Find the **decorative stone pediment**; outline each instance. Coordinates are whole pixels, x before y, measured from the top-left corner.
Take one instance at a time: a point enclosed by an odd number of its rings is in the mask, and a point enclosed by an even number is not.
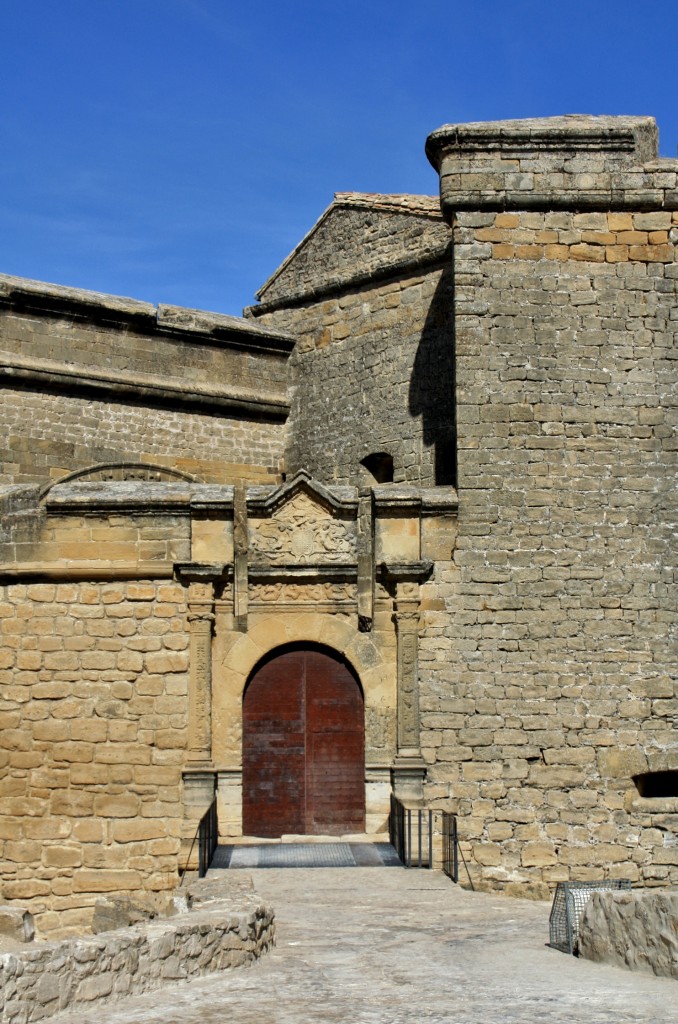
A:
[[[300,471],[291,481],[267,492],[263,488],[251,489],[248,496],[250,558],[255,562],[264,562],[272,565],[337,564],[345,565],[355,563],[357,556],[357,527],[356,522],[357,500],[352,489],[343,488],[332,491],[312,480],[306,472]]]

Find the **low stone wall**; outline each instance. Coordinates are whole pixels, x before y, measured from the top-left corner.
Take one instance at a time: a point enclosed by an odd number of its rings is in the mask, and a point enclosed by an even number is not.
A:
[[[20,1024],[41,1020],[68,1008],[121,998],[159,988],[164,985],[244,964],[259,957],[274,943],[274,912],[253,893],[228,899],[211,899],[196,909],[172,919],[143,924],[98,935],[30,946],[24,950],[0,956],[0,1024]]]
[[[594,961],[610,963],[636,970],[651,972],[656,975],[678,978],[678,892],[608,892],[595,892],[586,905],[579,927],[579,954]]]

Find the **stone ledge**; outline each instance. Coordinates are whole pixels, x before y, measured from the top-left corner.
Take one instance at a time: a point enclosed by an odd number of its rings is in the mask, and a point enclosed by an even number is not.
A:
[[[580,923],[578,946],[580,956],[599,962],[611,963],[633,970],[638,970],[678,979],[678,893],[654,892],[609,892],[594,892],[586,906]]]
[[[658,136],[655,119],[647,116],[587,115],[574,114],[552,117],[446,124],[430,134],[426,144],[426,155],[437,170],[444,155],[451,154],[458,158],[483,160],[491,153],[499,153],[505,159],[532,157],[552,158],[558,163],[580,153],[610,156],[628,162],[638,163],[657,158]]]
[[[445,125],[429,135],[426,146],[427,157],[440,176],[441,208],[448,223],[457,211],[554,210],[607,211],[678,209],[677,161],[657,157],[658,136],[653,117],[577,116]]]
[[[108,400],[113,396],[138,398],[173,405],[187,405],[204,410],[218,409],[222,412],[248,414],[261,418],[285,421],[289,411],[289,402],[286,395],[258,392],[242,388],[219,388],[194,381],[187,383],[175,377],[117,371],[111,372],[79,364],[22,357],[10,352],[0,352],[0,379],[24,385],[47,386],[61,390],[104,393]]]
[[[246,319],[222,314],[163,304],[157,306],[133,299],[0,274],[0,306],[14,310],[28,310],[46,315],[66,315],[112,324],[127,324],[131,322],[148,329],[185,335],[185,340],[195,340],[199,345],[208,335],[212,342],[219,340],[237,346],[289,354],[296,342],[290,335],[272,328],[256,326]]]
[[[23,1024],[26,1020],[38,1021],[75,1006],[91,1006],[152,990],[180,981],[188,981],[208,973],[242,965],[259,957],[274,943],[274,912],[253,893],[237,892],[224,899],[223,886],[217,886],[213,893],[205,893],[199,908],[169,920],[146,923],[93,936],[44,944],[0,956],[0,1005],[4,1006],[2,1024]]]

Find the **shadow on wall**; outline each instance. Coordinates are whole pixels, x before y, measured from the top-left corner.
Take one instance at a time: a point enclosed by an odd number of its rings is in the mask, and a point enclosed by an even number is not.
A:
[[[456,445],[454,304],[454,268],[451,253],[431,302],[415,358],[409,392],[409,411],[414,416],[421,416],[423,444],[434,449],[434,481],[437,486],[456,486],[457,470]]]

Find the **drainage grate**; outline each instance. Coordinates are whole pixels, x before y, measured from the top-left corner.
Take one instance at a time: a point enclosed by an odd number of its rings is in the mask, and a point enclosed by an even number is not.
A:
[[[392,846],[388,843],[273,843],[257,845],[218,846],[211,865],[211,869],[240,868],[280,868],[369,867],[402,866]]]
[[[573,955],[577,950],[579,925],[585,906],[593,893],[611,890],[631,890],[631,882],[627,880],[599,881],[558,883],[555,894],[549,920],[550,932],[550,946]]]

